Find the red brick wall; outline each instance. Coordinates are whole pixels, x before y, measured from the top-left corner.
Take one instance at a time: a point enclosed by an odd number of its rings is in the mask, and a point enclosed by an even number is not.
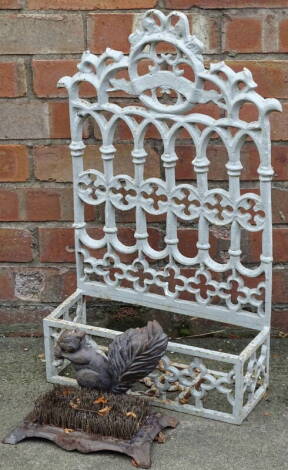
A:
[[[128,52],[129,46],[127,38],[139,14],[147,8],[157,7],[165,11],[179,9],[188,13],[193,32],[204,42],[206,59],[216,61],[224,59],[237,70],[246,66],[253,72],[259,91],[263,96],[279,98],[283,104],[283,114],[272,113],[273,162],[276,172],[273,185],[274,247],[275,262],[273,298],[274,305],[273,324],[288,331],[288,103],[288,62],[285,54],[288,50],[288,0],[54,0],[0,0],[0,105],[1,111],[0,134],[0,219],[2,223],[0,234],[0,293],[1,299],[0,322],[29,322],[41,317],[74,290],[75,286],[72,228],[71,167],[67,146],[69,138],[66,90],[56,88],[56,82],[61,76],[73,73],[81,52],[88,48],[97,55],[107,46]],[[255,186],[255,163],[253,147],[248,144],[243,157],[246,165],[245,184],[253,190]],[[192,176],[190,164],[185,156],[187,149],[183,140],[177,178],[183,180]],[[216,230],[212,238],[212,249],[216,256],[228,247],[224,231]],[[150,143],[154,151],[149,174],[160,174],[158,143],[152,139]],[[251,263],[259,247],[256,240],[250,237],[245,242],[246,255]],[[129,143],[125,141],[129,136],[124,128],[119,130],[119,152],[125,157]],[[87,159],[92,158],[93,146],[100,143],[92,140],[93,128],[88,125],[85,132],[89,145]],[[161,242],[163,229],[155,224],[150,236],[156,248]],[[181,238],[183,252],[189,247],[189,237],[195,238],[193,231],[183,228]],[[223,169],[217,164],[212,173],[215,180],[223,180]],[[131,231],[123,222],[122,239],[131,239]],[[216,142],[211,151],[221,160],[221,150]],[[87,219],[94,220],[94,210],[88,208]]]

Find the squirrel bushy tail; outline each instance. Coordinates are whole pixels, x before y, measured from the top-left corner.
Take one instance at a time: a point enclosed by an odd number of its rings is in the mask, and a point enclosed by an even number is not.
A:
[[[125,393],[135,381],[143,378],[153,371],[166,350],[168,342],[168,337],[163,331],[159,323],[155,320],[148,322],[147,326],[142,328],[130,329],[115,338],[111,344],[108,351],[108,356],[109,372],[113,380],[111,391],[114,393]]]

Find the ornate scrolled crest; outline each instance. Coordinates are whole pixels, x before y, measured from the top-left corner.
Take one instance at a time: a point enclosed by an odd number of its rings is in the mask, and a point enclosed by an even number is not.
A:
[[[109,48],[99,57],[85,50],[78,66],[79,72],[72,77],[63,77],[58,83],[58,87],[66,87],[73,98],[78,98],[77,85],[81,82],[88,82],[95,87],[96,103],[101,104],[109,101],[109,92],[119,90],[138,97],[148,110],[163,113],[183,114],[192,109],[196,105],[211,102],[227,112],[226,117],[238,119],[240,110],[244,103],[252,103],[258,109],[259,119],[263,118],[268,112],[281,110],[281,106],[277,99],[263,99],[255,90],[257,86],[253,79],[251,72],[246,68],[237,73],[223,62],[209,64],[211,68],[205,69],[202,56],[203,44],[195,36],[190,34],[188,20],[185,14],[173,11],[168,16],[157,10],[149,10],[141,18],[135,31],[130,36],[131,49],[128,57],[121,52]],[[122,78],[118,78],[117,73],[123,69],[128,70],[129,80]],[[209,82],[214,85],[214,89],[207,90],[204,85]],[[143,72],[143,66],[148,70]]]

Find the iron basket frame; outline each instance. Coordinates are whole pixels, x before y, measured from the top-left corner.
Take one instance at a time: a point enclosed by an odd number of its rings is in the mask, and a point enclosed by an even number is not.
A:
[[[247,69],[236,73],[224,63],[211,64],[210,69],[204,68],[201,42],[190,35],[187,17],[183,13],[173,12],[166,16],[158,10],[149,10],[142,18],[138,29],[130,36],[131,48],[129,56],[108,48],[99,58],[88,51],[84,52],[76,74],[59,80],[58,86],[65,86],[69,94],[70,123],[72,140],[70,145],[73,167],[75,249],[77,276],[77,290],[44,319],[45,348],[47,381],[59,384],[77,384],[74,379],[59,375],[68,364],[56,362],[53,352],[55,341],[62,329],[81,329],[89,336],[113,339],[120,332],[86,324],[86,296],[135,304],[190,316],[218,321],[255,330],[256,336],[239,355],[170,342],[167,350],[191,356],[192,362],[188,365],[178,365],[165,358],[161,368],[145,380],[157,406],[236,424],[240,424],[264,395],[269,383],[269,366],[272,260],[271,165],[269,112],[282,109],[277,99],[263,99],[254,89],[256,85]],[[192,163],[197,177],[196,185],[185,184],[175,185],[175,170],[177,154],[175,147],[176,134],[182,126],[189,132],[196,148],[196,156]],[[209,165],[206,150],[211,134],[217,132],[228,152],[229,160],[226,165],[230,191],[219,188],[209,189],[207,176]],[[129,127],[135,140],[132,155],[135,171],[134,179],[126,175],[113,175],[113,160],[115,151],[113,141],[116,124],[122,119]],[[144,148],[145,129],[151,122],[161,134],[164,146],[162,160],[165,171],[165,180],[157,178],[143,179],[144,167],[147,154]],[[258,171],[260,183],[260,194],[240,193],[242,165],[239,152],[248,135],[257,148],[260,159]],[[105,171],[83,170],[83,155],[86,149],[82,139],[83,124],[87,116],[92,116],[102,132],[101,154]],[[222,264],[213,260],[209,253],[209,228],[210,224],[231,226],[231,241],[228,261]],[[177,219],[198,221],[197,255],[193,258],[184,257],[178,249]],[[240,243],[242,230],[262,233],[262,253],[257,267],[250,268],[242,265]],[[167,213],[165,248],[158,252],[149,245],[145,214]],[[114,209],[125,210],[135,208],[135,246],[126,246],[118,240]],[[105,219],[103,239],[93,239],[85,229],[84,204],[105,204]],[[223,395],[232,409],[231,413],[205,407],[205,398],[211,389]],[[144,107],[134,106],[121,107],[109,101],[109,92],[121,90],[137,98]],[[199,113],[187,113],[193,106],[213,102],[225,112],[225,117],[218,119]],[[97,101],[91,103],[78,97],[80,82],[90,82],[97,91]],[[252,123],[242,120],[239,115],[241,107],[246,102],[254,104],[258,112],[258,120]],[[176,98],[172,104],[163,104],[156,91],[159,87],[166,91],[173,90]],[[156,46],[160,41],[170,43],[177,51],[176,55],[156,52]],[[137,264],[124,264],[116,253],[128,253],[138,252]],[[148,59],[154,63],[149,72],[141,76],[138,72],[138,62]],[[203,298],[197,284],[200,275],[204,276],[208,284],[207,297]],[[147,262],[147,257],[157,260],[170,259],[166,266],[157,270]],[[205,367],[205,360],[222,362],[225,366],[223,371]],[[236,303],[231,300],[231,281],[237,282],[240,294]],[[182,63],[192,68],[194,79],[185,78],[179,68]],[[167,280],[168,270],[172,272],[179,285],[171,291]],[[198,270],[189,278],[183,276],[179,267],[193,267]],[[108,248],[102,259],[94,258],[89,250],[100,249]],[[247,286],[242,278],[261,278],[257,287]],[[156,186],[156,195],[164,196],[155,209],[151,196]],[[196,297],[193,301],[178,298],[182,291],[188,291]],[[223,281],[214,280],[213,273],[233,273]],[[140,284],[137,275],[139,266],[149,277]],[[185,190],[189,197],[188,214],[181,202]],[[129,80],[116,77],[118,70],[128,70]],[[165,295],[149,292],[151,284],[160,287]],[[205,81],[215,84],[216,90],[205,90]],[[119,187],[129,192],[124,205]],[[215,295],[221,298],[221,306],[212,302]],[[120,286],[123,279],[130,282],[130,288]],[[140,123],[133,117],[133,113],[142,119]],[[116,274],[110,274],[111,262]],[[170,391],[178,396],[170,400]],[[256,214],[251,220],[251,206]],[[165,119],[172,123],[171,128],[165,124]],[[112,118],[103,117],[103,111]],[[264,290],[264,299],[258,299]],[[237,131],[232,135],[231,126]],[[160,68],[164,62],[167,69]]]

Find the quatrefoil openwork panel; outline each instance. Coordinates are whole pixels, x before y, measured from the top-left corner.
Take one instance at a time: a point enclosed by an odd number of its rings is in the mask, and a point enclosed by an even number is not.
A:
[[[91,205],[99,205],[109,200],[116,209],[125,211],[139,207],[149,214],[158,215],[167,213],[170,209],[179,219],[190,221],[197,219],[202,215],[212,224],[221,225],[230,225],[235,219],[240,226],[249,231],[259,231],[263,229],[265,220],[265,210],[261,198],[253,193],[246,193],[234,202],[228,192],[222,189],[209,190],[201,196],[197,187],[190,184],[176,184],[172,190],[168,190],[166,182],[158,178],[150,178],[137,184],[135,180],[127,175],[115,175],[107,184],[104,173],[94,170],[87,170],[80,174],[78,181],[78,196],[84,202]]]
[[[169,400],[171,395],[176,395],[175,400],[181,405],[185,405],[189,404],[199,407],[205,407],[205,403],[211,392],[218,393],[224,396],[229,404],[233,406],[235,402],[235,371],[233,367],[227,372],[218,373],[214,370],[209,370],[202,359],[198,357],[191,357],[192,361],[186,366],[179,365],[176,367],[167,356],[164,356],[160,362],[157,370],[144,379],[144,383],[147,387],[146,394],[150,396],[154,396],[163,400]]]

